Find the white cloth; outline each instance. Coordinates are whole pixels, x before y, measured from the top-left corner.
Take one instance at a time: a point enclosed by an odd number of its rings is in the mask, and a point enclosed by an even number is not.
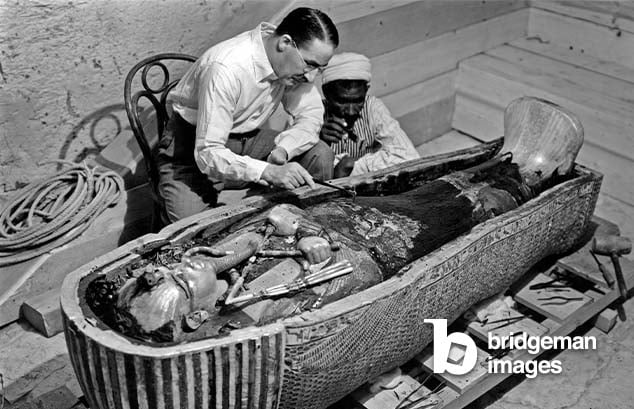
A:
[[[351,175],[357,175],[382,169],[409,160],[420,158],[411,141],[400,126],[397,120],[392,117],[388,109],[381,100],[373,96],[367,96],[362,110],[359,117],[353,127],[353,131],[358,138],[356,142],[348,138],[331,146],[335,154],[335,165],[346,155],[356,160]]]
[[[229,133],[244,133],[260,127],[272,114],[281,102],[291,118],[290,127],[275,137],[275,144],[286,151],[289,159],[306,152],[318,142],[319,131],[323,122],[324,109],[319,92],[312,83],[300,84],[292,88],[287,88],[278,81],[264,49],[263,39],[273,34],[275,26],[262,22],[258,27],[213,46],[200,57],[183,77],[170,95],[174,109],[188,122],[197,126],[194,158],[200,170],[215,180],[255,182],[259,181],[267,162],[235,154],[225,147]]]
[[[371,64],[369,59],[362,54],[347,52],[334,55],[329,62],[327,66],[323,71],[322,76],[322,84],[326,84],[329,82],[336,80],[364,80],[370,83],[371,77]]]

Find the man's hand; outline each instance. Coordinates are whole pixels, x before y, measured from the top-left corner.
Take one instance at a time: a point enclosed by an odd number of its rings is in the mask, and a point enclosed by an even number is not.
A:
[[[266,161],[275,165],[284,165],[288,160],[288,155],[285,149],[280,147],[276,147],[269,155]]]
[[[346,177],[350,175],[354,167],[355,160],[348,156],[342,158],[334,169],[334,176],[335,180],[337,178]]]
[[[271,164],[267,165],[262,174],[261,179],[274,186],[290,190],[306,184],[315,189],[315,183],[314,183],[311,175],[298,162],[290,162],[283,165],[275,165]]]
[[[332,116],[328,116],[325,120],[320,133],[320,138],[329,145],[333,143],[338,143],[342,138],[346,136],[347,132],[346,130],[347,124],[345,120]]]
[[[297,249],[301,251],[310,264],[316,264],[324,261],[331,257],[331,250],[330,243],[324,238],[316,236],[311,236],[300,239],[297,245]]]

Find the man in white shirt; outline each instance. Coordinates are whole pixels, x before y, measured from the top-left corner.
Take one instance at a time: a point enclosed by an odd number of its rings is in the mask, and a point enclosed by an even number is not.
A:
[[[290,12],[277,27],[263,22],[254,29],[220,43],[207,50],[193,65],[170,94],[174,112],[159,143],[160,193],[165,202],[164,223],[172,222],[215,206],[219,189],[225,184],[234,186],[252,182],[290,189],[304,185],[315,186],[312,178],[331,179],[334,156],[327,145],[319,140],[319,131],[323,122],[324,108],[318,91],[312,83],[317,73],[327,65],[339,42],[337,29],[327,15],[317,9],[299,8]],[[290,127],[275,136],[259,130],[281,102],[290,117]]]
[[[370,86],[371,74],[371,64],[368,58],[361,54],[346,52],[333,56],[327,68],[323,70],[322,85],[326,109],[326,118],[320,134],[321,139],[330,145],[335,154],[335,165],[334,174],[335,178],[375,171],[409,160],[420,157],[411,141],[380,99],[367,94]]]

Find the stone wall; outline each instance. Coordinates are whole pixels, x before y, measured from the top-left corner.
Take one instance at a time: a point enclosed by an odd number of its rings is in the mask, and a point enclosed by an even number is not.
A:
[[[142,58],[160,52],[179,52],[198,55],[215,43],[255,26],[258,22],[275,16],[290,1],[284,0],[255,1],[241,0],[126,0],[103,1],[90,0],[0,0],[0,202],[18,188],[42,175],[51,173],[51,167],[38,168],[38,163],[58,159],[77,161],[94,156],[110,141],[122,132],[130,132],[123,106],[123,83],[127,71]]]

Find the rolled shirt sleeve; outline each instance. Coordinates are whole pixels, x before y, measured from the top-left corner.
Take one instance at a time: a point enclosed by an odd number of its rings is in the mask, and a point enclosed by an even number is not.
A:
[[[381,146],[378,151],[364,155],[355,162],[351,175],[357,175],[382,169],[406,161],[419,158],[419,154],[414,147],[411,141],[402,129],[397,120],[392,117],[388,109],[380,99],[373,98],[367,101],[368,114],[370,121],[374,123],[372,129],[376,132],[375,136],[376,140]]]
[[[319,140],[319,132],[323,123],[324,112],[324,108],[321,96],[313,83],[304,83],[287,90],[282,100],[283,107],[290,116],[289,121],[289,128],[277,135],[275,139],[276,146],[284,149],[287,153],[289,159],[295,157],[304,153],[313,147]]]
[[[239,78],[230,70],[222,64],[214,63],[204,69],[199,78],[198,111],[194,157],[199,170],[213,179],[221,181],[237,181],[258,182],[266,166],[267,162],[236,154],[225,147],[233,125],[233,114],[240,94],[241,86]]]

